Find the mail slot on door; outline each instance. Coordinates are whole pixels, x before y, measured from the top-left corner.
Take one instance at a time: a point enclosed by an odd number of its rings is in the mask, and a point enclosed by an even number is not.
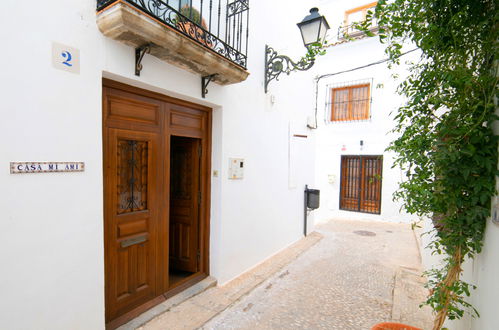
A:
[[[142,235],[144,236],[140,236],[127,239],[121,241],[121,247],[123,248],[128,247],[133,245],[142,243],[146,241],[147,241],[147,235]]]

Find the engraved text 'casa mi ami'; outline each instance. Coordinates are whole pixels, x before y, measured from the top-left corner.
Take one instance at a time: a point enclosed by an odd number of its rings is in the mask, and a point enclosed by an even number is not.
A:
[[[39,173],[62,172],[80,172],[84,171],[84,162],[10,162],[10,174],[35,173]]]

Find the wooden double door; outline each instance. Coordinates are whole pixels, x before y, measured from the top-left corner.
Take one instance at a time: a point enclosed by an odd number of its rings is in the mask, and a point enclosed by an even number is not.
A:
[[[111,329],[127,321],[146,309],[162,301],[172,294],[205,277],[208,273],[209,220],[208,215],[209,169],[211,109],[135,88],[104,79],[103,95],[104,183],[104,218],[106,322]],[[173,282],[171,277],[172,271],[186,275],[181,281]]]
[[[355,155],[346,155],[341,157],[341,177],[340,200],[340,209],[345,210],[369,213],[380,214],[381,210],[381,195],[382,173],[383,157],[380,155],[373,156]]]

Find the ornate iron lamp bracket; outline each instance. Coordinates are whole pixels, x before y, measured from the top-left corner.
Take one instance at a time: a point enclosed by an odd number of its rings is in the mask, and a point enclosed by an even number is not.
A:
[[[210,74],[212,75],[203,76],[201,80],[201,90],[202,96],[204,99],[207,93],[208,95],[208,92],[207,87],[212,80],[217,74]]]
[[[144,45],[135,49],[135,74],[136,76],[140,76],[140,73],[142,69],[142,65],[141,62],[145,54],[150,52],[150,44],[145,44],[147,45]]]
[[[267,93],[268,89],[268,85],[273,79],[278,80],[279,75],[284,72],[288,75],[294,71],[305,71],[309,69],[313,66],[315,62],[313,60],[309,61],[302,59],[298,62],[295,62],[287,56],[283,55],[279,55],[274,49],[267,45],[266,44],[265,53],[265,79],[264,83],[265,93]]]

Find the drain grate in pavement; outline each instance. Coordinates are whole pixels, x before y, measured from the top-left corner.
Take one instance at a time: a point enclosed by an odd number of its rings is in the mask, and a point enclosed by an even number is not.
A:
[[[358,230],[353,232],[354,233],[361,236],[376,236],[376,233],[370,231],[362,230]]]

